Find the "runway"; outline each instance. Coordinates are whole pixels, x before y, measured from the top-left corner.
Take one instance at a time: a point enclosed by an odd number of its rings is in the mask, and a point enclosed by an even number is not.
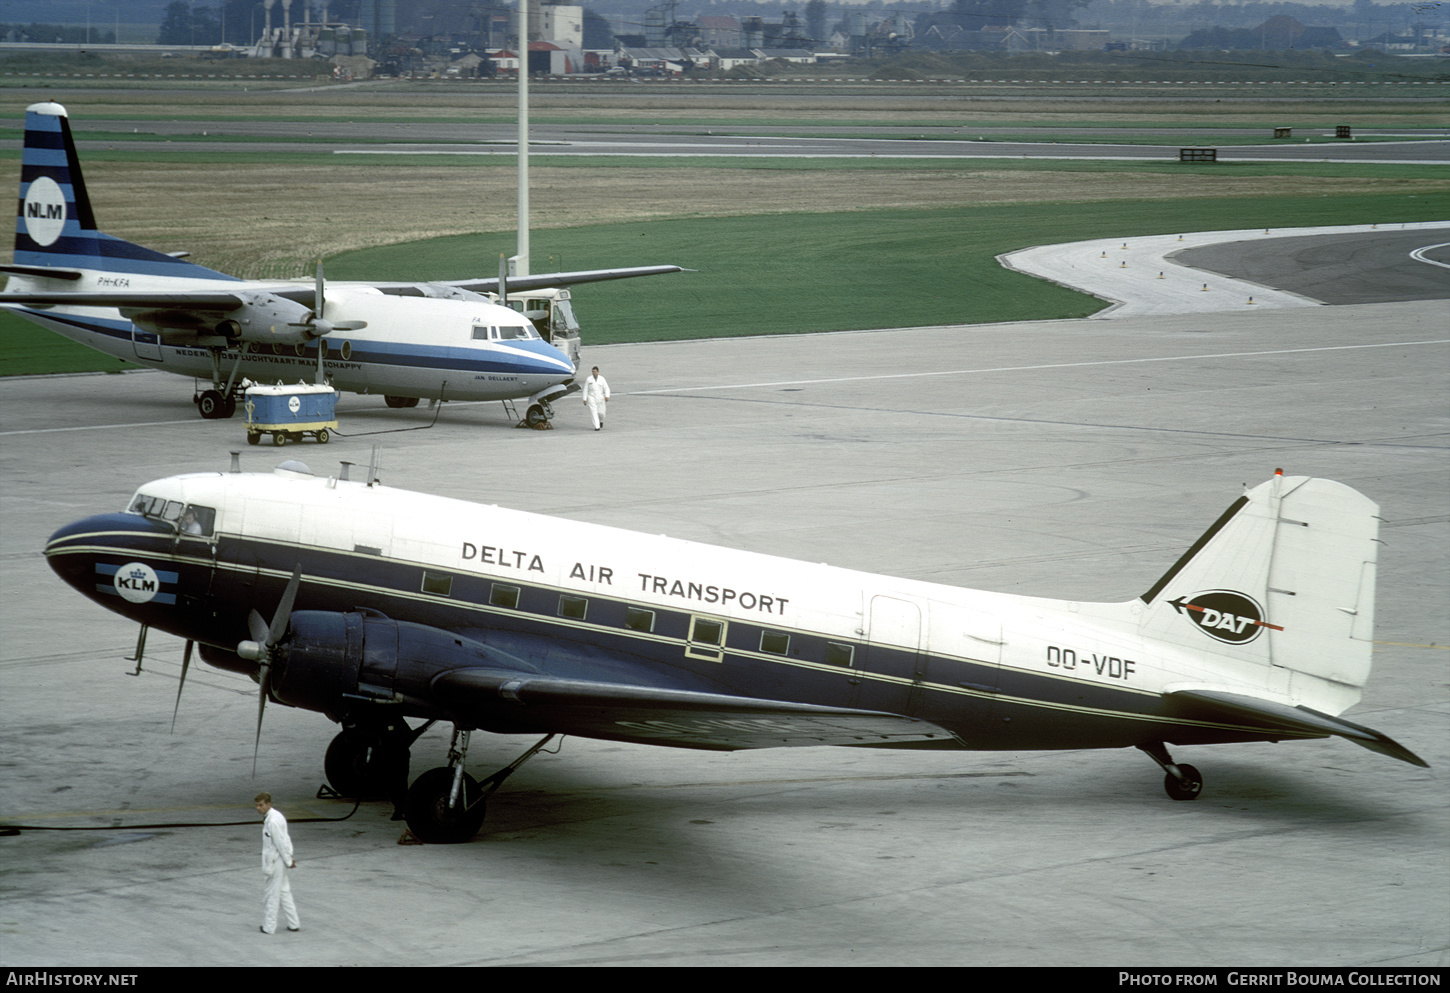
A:
[[[496,405],[447,405],[435,428],[369,437],[368,432],[429,423],[427,410],[388,411],[377,398],[344,397],[341,436],[327,446],[249,449],[239,422],[198,420],[187,380],[155,373],[0,380],[0,590],[5,638],[0,648],[0,812],[7,823],[123,829],[0,837],[0,965],[754,965],[1441,966],[1450,961],[1450,688],[1444,678],[1450,635],[1450,516],[1446,472],[1450,340],[1443,300],[587,347],[616,391],[605,432],[593,433],[582,406],[565,405],[552,432],[513,431]],[[1128,600],[1145,590],[1242,491],[1278,468],[1347,482],[1380,503],[1382,522],[1374,674],[1351,718],[1391,735],[1431,763],[1419,770],[1337,740],[1174,749],[1207,780],[1198,802],[1168,801],[1156,766],[1134,750],[918,754],[823,748],[711,754],[570,739],[522,768],[492,801],[482,835],[465,846],[400,847],[387,804],[366,804],[346,822],[298,823],[346,814],[352,805],[314,799],[332,726],[316,714],[269,707],[255,780],[250,773],[257,690],[250,680],[202,666],[190,676],[170,734],[182,646],[156,633],[134,678],[135,627],[65,589],[39,554],[47,535],[67,520],[124,506],[138,483],[177,472],[227,468],[234,448],[247,471],[299,457],[320,473],[369,458],[377,441],[385,484],[917,579],[1068,599]],[[250,798],[263,788],[294,823],[300,934],[259,935],[259,832]],[[469,762],[475,775],[502,766],[531,742],[477,735]],[[437,727],[414,746],[414,773],[442,762],[448,731]],[[238,827],[151,827],[237,821]]]
[[[1177,162],[1181,143],[1209,145],[1260,133],[1265,140],[1257,144],[1224,144],[1216,149],[1219,160],[1227,162],[1375,162],[1380,164],[1441,165],[1450,163],[1450,138],[1361,131],[1359,141],[1308,141],[1324,137],[1323,129],[1303,129],[1297,142],[1272,140],[1260,131],[1187,128],[1176,132],[1171,145],[1082,141],[1082,129],[1067,133],[1062,140],[1052,140],[1052,128],[709,125],[535,124],[530,129],[530,154],[568,157],[893,158],[894,159],[1171,160]],[[81,155],[156,136],[166,140],[144,143],[147,152],[280,154],[312,151],[342,155],[516,155],[517,128],[514,124],[387,122],[185,120],[85,120],[83,94],[55,97],[81,116],[71,123]],[[1141,131],[1110,129],[1099,133],[1102,137],[1143,137]],[[1013,140],[1028,129],[1040,140]]]

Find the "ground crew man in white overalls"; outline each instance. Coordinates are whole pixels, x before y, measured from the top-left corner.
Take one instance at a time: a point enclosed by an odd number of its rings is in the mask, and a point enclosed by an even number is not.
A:
[[[593,426],[596,431],[601,429],[605,420],[606,406],[610,396],[609,386],[599,373],[598,366],[592,368],[592,375],[586,379],[583,391],[583,402],[590,413]]]
[[[254,800],[256,808],[263,816],[263,845],[262,858],[266,881],[261,932],[269,934],[275,933],[279,907],[285,916],[287,929],[294,932],[300,930],[300,922],[290,889],[288,873],[296,864],[285,817],[272,806],[270,793],[262,792]]]

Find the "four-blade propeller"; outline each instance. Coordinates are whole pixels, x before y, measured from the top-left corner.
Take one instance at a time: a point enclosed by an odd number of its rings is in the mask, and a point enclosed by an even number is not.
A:
[[[243,658],[260,662],[258,676],[260,687],[256,737],[254,743],[253,776],[255,772],[263,717],[270,688],[270,675],[277,647],[287,630],[291,612],[301,580],[301,567],[299,562],[286,587],[270,625],[264,619],[256,609],[251,610],[249,617],[249,628],[252,638],[238,643],[237,654]]]

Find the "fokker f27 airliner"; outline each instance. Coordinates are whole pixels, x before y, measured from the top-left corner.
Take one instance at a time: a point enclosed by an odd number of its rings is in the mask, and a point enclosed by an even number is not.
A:
[[[541,337],[527,316],[493,301],[487,292],[519,291],[681,271],[679,266],[654,266],[548,274],[508,279],[505,288],[498,277],[448,282],[323,282],[320,263],[316,280],[244,280],[98,232],[63,105],[43,101],[27,108],[13,265],[0,265],[9,278],[0,306],[96,350],[152,368],[211,381],[212,387],[194,396],[203,418],[232,417],[242,379],[270,382],[327,379],[337,390],[385,395],[391,407],[414,406],[419,400],[524,400],[531,423],[552,415],[551,402],[572,390],[574,358]]]
[[[291,460],[270,473],[197,473],[141,485],[125,512],[89,517],[59,528],[45,548],[50,565],[69,585],[110,610],[188,640],[181,681],[195,642],[208,664],[251,675],[260,685],[256,751],[267,701],[321,712],[342,726],[324,760],[329,783],[343,796],[392,795],[402,801],[410,829],[424,841],[465,842],[480,829],[487,795],[554,734],[718,750],[810,745],[987,750],[1138,747],[1163,767],[1169,796],[1192,801],[1203,786],[1198,769],[1172,760],[1167,746],[1337,736],[1417,766],[1426,763],[1387,736],[1337,716],[1357,701],[1370,672],[1378,522],[1376,504],[1342,483],[1280,474],[1243,494],[1143,596],[1125,603],[1063,602],[899,579],[437,497],[314,473]],[[473,730],[547,736],[508,767],[478,782],[464,770]],[[421,774],[403,794],[411,743],[439,719],[455,726],[447,764]]]

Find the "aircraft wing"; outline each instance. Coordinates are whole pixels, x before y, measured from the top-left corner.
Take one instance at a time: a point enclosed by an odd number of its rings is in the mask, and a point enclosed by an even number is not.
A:
[[[887,747],[919,747],[956,742],[952,733],[928,722],[893,714],[662,688],[559,678],[488,668],[461,668],[441,673],[431,682],[436,700],[460,719],[499,733],[556,733],[595,738],[713,750],[730,750],[787,746],[844,745]]]
[[[664,265],[614,269],[592,270],[510,277],[506,281],[507,288],[510,292],[571,285],[685,271],[690,271],[678,266]],[[450,281],[446,285],[481,293],[498,291],[498,278]]]
[[[563,272],[537,275],[507,277],[506,288],[510,293],[545,288],[562,287],[591,282],[605,281],[669,273],[693,271],[673,265]],[[449,287],[476,293],[496,293],[499,289],[499,280],[495,277],[449,281],[371,282],[365,283],[387,294],[407,294],[422,292],[425,287]]]
[[[1164,698],[1186,717],[1199,720],[1232,721],[1270,730],[1280,730],[1298,737],[1323,737],[1337,735],[1371,750],[1414,765],[1429,767],[1427,763],[1386,735],[1364,726],[1301,706],[1297,707],[1239,694],[1214,691],[1192,690],[1167,693]]]

